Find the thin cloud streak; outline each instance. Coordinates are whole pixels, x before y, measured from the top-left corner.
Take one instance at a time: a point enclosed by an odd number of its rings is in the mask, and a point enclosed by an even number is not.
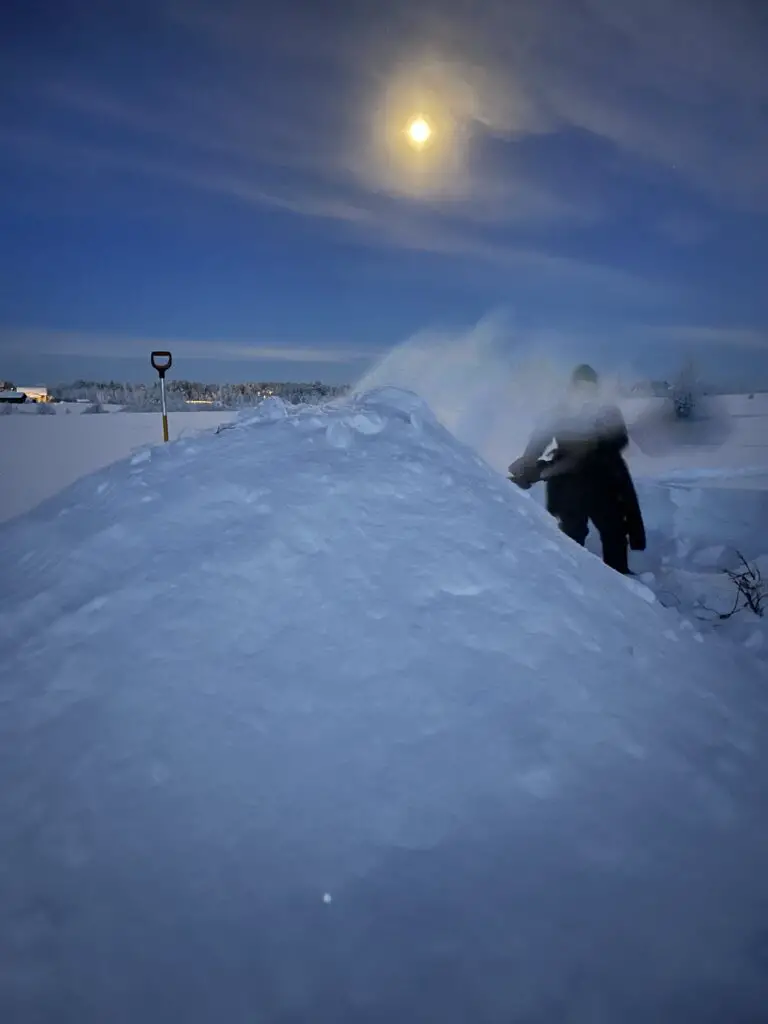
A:
[[[629,340],[644,332],[657,341],[763,352],[762,330],[694,326],[698,318],[736,319],[739,295],[717,306],[703,290],[718,231],[728,240],[728,211],[768,210],[768,135],[766,131],[768,19],[746,0],[643,0],[485,0],[480,9],[473,0],[391,0],[385,5],[336,0],[327,8],[311,0],[255,6],[246,0],[156,0],[139,18],[158,45],[147,49],[140,81],[129,58],[137,41],[127,33],[110,62],[116,31],[104,34],[105,51],[90,61],[62,46],[41,58],[33,77],[19,59],[8,75],[14,98],[0,116],[4,165],[34,160],[56,180],[97,181],[94,203],[114,196],[127,177],[136,211],[163,202],[175,189],[195,190],[198,208],[226,212],[226,202],[322,222],[328,245],[341,241],[397,254],[451,290],[473,277],[492,298],[529,295],[530,321],[567,321],[568,288],[598,321],[610,300],[620,300]],[[455,146],[433,165],[419,168],[402,145],[402,118],[423,99]],[[244,344],[261,357],[284,358],[285,348]],[[192,342],[221,357],[228,342]],[[294,346],[301,354],[319,362],[321,348]],[[138,176],[160,187],[133,188]],[[396,263],[368,255],[370,264]]]
[[[464,201],[463,216],[488,219],[487,192],[495,192],[498,220],[537,222],[585,216],[584,204],[517,167],[499,172],[471,161],[472,146],[484,138],[504,139],[511,148],[529,138],[581,129],[730,204],[768,209],[768,136],[765,125],[768,79],[764,71],[768,26],[748,0],[720,4],[704,0],[552,0],[485,0],[481,16],[471,0],[393,0],[377,9],[342,3],[333,18],[298,0],[294,19],[278,6],[254,7],[247,1],[165,0],[153,10],[157,25],[177,27],[181,52],[196,58],[166,66],[159,57],[142,82],[137,106],[135,79],[123,73],[105,94],[102,80],[90,80],[73,60],[53,69],[49,89],[56,103],[164,144],[187,148],[196,158],[230,160],[224,170],[266,189],[263,171],[285,169],[317,177],[314,183],[343,190],[418,196],[426,202]],[[414,176],[404,162],[408,152],[392,144],[410,107],[422,100],[432,103],[454,145],[432,166]],[[301,71],[309,66],[325,87],[309,91]],[[599,218],[607,213],[596,189],[588,215]],[[201,75],[216,83],[214,91],[199,87]]]
[[[636,337],[644,336],[650,340],[666,341],[693,346],[716,347],[726,350],[733,350],[737,349],[753,351],[768,352],[768,329],[701,325],[653,325],[653,326],[633,328],[630,333]]]
[[[765,70],[768,23],[750,0],[722,4],[703,0],[591,0],[538,0],[486,0],[480,13],[472,0],[390,0],[386,7],[355,18],[349,6],[342,16],[326,23],[308,13],[302,33],[280,20],[269,22],[269,44],[298,64],[303,60],[343,72],[360,87],[354,94],[363,111],[336,94],[309,100],[319,131],[311,138],[322,150],[328,124],[355,124],[344,144],[324,154],[337,160],[337,169],[352,167],[364,185],[403,191],[402,167],[392,167],[393,153],[382,146],[386,125],[376,124],[376,110],[399,112],[423,99],[433,102],[461,150],[474,135],[485,133],[514,142],[527,137],[581,128],[735,205],[768,207],[768,183],[764,171],[768,156],[764,105],[768,99],[768,79]],[[263,47],[264,26],[244,0],[232,0],[212,8],[206,3],[175,5],[172,13],[192,34],[205,32],[222,54],[241,59]],[[433,185],[439,190],[482,196],[482,176],[461,167],[460,181],[440,182],[438,177],[458,169],[439,167]],[[283,97],[299,124],[307,113],[307,96]],[[374,132],[376,143],[366,136],[366,126]]]
[[[1,328],[0,333],[0,353],[7,355],[34,355],[102,357],[125,359],[146,356],[153,350],[171,349],[175,355],[197,359],[208,358],[227,361],[280,361],[288,363],[318,363],[341,364],[369,360],[377,354],[376,348],[314,346],[209,339],[203,340],[122,336],[108,333],[25,328]]]
[[[95,145],[61,145],[45,137],[22,133],[0,133],[6,144],[38,161],[47,161],[55,156],[59,163],[86,172],[98,167],[165,180],[190,188],[235,200],[253,208],[281,210],[296,216],[332,221],[353,231],[352,240],[373,247],[420,252],[456,260],[477,261],[503,274],[524,269],[543,272],[552,282],[559,278],[570,283],[609,289],[630,297],[668,297],[672,292],[668,285],[649,281],[609,266],[488,240],[478,227],[457,216],[449,218],[412,201],[403,204],[386,197],[368,199],[359,193],[355,203],[350,195],[325,193],[306,185],[303,190],[279,192],[260,187],[244,177],[223,171],[202,169],[170,163],[163,160]]]
[[[385,178],[371,171],[370,161],[375,158],[381,168],[392,162],[386,156],[340,146],[329,130],[324,136],[305,112],[273,112],[273,120],[254,114],[252,107],[240,96],[219,89],[218,102],[212,103],[210,91],[202,92],[191,86],[182,90],[177,85],[162,90],[164,109],[144,110],[125,103],[119,98],[74,82],[54,82],[44,91],[58,107],[85,115],[95,127],[111,124],[123,131],[122,159],[128,161],[151,140],[152,146],[167,163],[177,163],[178,173],[189,173],[190,155],[208,169],[208,177],[231,181],[239,191],[269,191],[268,183],[278,170],[282,180],[289,169],[299,191],[336,191],[342,196],[334,202],[341,212],[354,200],[361,204],[380,201],[381,197],[417,197],[425,209],[462,218],[469,224],[541,224],[569,222],[588,225],[604,215],[596,201],[576,203],[517,172],[474,168],[471,177],[450,180],[446,163],[435,169],[431,186],[415,193],[402,174]],[[292,200],[290,194],[283,201],[287,208]]]

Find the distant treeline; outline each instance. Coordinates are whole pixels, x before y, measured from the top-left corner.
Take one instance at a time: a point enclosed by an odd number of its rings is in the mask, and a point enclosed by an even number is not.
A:
[[[187,408],[189,403],[200,403],[197,408],[234,408],[256,404],[273,395],[291,404],[317,404],[348,393],[349,385],[328,385],[320,382],[306,383],[284,382],[259,382],[218,385],[180,380],[168,380],[165,385],[169,410]],[[100,405],[118,405],[136,411],[152,411],[159,408],[161,399],[159,381],[152,384],[128,384],[111,381],[107,383],[80,380],[73,383],[53,386],[48,391],[54,399],[61,402],[82,401]]]

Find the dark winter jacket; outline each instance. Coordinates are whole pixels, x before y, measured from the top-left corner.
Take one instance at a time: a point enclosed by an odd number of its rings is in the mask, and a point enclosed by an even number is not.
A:
[[[525,489],[542,478],[552,480],[565,474],[578,476],[586,487],[599,492],[601,499],[615,503],[617,513],[623,520],[630,547],[634,550],[645,550],[646,534],[641,510],[631,475],[622,455],[629,441],[626,425],[620,410],[613,405],[596,409],[594,415],[573,414],[566,410],[534,433],[522,458],[510,466],[511,478]],[[557,517],[559,511],[556,506],[559,488],[548,485],[548,510]],[[551,459],[541,458],[554,439],[556,447]]]
[[[591,410],[583,411],[562,409],[551,418],[549,422],[534,432],[523,456],[523,461],[532,463],[541,457],[554,439],[558,457],[582,468],[603,462],[606,456],[619,455],[628,446],[629,438],[625,422],[620,410],[614,406],[604,406]]]
[[[641,509],[632,477],[628,467],[622,456],[618,454],[610,463],[610,467],[615,483],[617,500],[622,512],[630,548],[634,551],[643,551],[646,547],[646,532]]]

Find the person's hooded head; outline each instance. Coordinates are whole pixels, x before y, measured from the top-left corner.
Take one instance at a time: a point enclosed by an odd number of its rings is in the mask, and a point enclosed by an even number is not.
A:
[[[573,423],[580,422],[580,430],[591,430],[591,425],[600,406],[600,393],[599,378],[597,373],[589,364],[581,364],[575,368],[571,375],[569,385],[565,399],[566,408],[570,410],[569,415],[576,418]]]
[[[593,395],[598,392],[599,384],[599,378],[597,372],[589,364],[581,364],[574,369],[571,378],[571,390],[587,395]]]

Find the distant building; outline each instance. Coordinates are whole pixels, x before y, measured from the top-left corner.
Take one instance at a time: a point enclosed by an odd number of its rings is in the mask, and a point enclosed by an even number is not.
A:
[[[15,390],[4,390],[0,391],[0,402],[8,404],[20,404],[26,401],[27,397],[23,391],[13,389]]]
[[[16,390],[23,392],[28,399],[37,402],[48,402],[53,401],[53,397],[49,393],[47,387],[18,387]]]

